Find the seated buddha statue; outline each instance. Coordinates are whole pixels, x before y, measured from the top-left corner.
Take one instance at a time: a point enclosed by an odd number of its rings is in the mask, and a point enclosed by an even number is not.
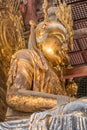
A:
[[[7,89],[7,96],[6,100],[8,105],[8,111],[7,109],[6,119],[17,119],[25,117],[30,115],[32,112],[41,111],[52,108],[53,107],[57,104],[57,95],[67,95],[67,93],[63,86],[62,86],[58,76],[54,70],[63,72],[63,69],[67,68],[70,64],[68,54],[67,55],[68,46],[72,47],[73,34],[72,23],[71,8],[69,7],[64,3],[59,5],[59,7],[53,7],[47,10],[47,3],[44,3],[44,7],[43,5],[45,17],[43,22],[42,22],[37,25],[32,21],[30,21],[31,29],[31,33],[30,35],[28,49],[24,49],[17,52],[12,56],[8,79],[7,84],[8,88]]]

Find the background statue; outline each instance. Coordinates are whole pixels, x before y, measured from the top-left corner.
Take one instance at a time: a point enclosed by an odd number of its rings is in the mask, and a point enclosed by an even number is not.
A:
[[[43,6],[45,15],[45,17],[44,21],[37,25],[32,21],[30,22],[31,28],[31,33],[29,41],[29,49],[21,50],[16,53],[12,56],[11,65],[9,73],[9,76],[7,84],[8,85],[7,96],[7,103],[10,108],[8,109],[7,114],[7,118],[13,118],[11,117],[16,118],[27,116],[25,115],[29,116],[31,112],[46,110],[55,106],[57,102],[57,96],[54,95],[67,95],[67,92],[65,86],[61,84],[61,83],[55,71],[61,71],[61,77],[62,75],[64,70],[70,66],[68,54],[67,55],[68,46],[70,46],[72,50],[72,35],[73,37],[72,21],[71,10],[70,5],[68,8],[65,2],[58,7],[57,8],[53,8],[51,9],[51,13],[49,13],[50,9],[47,14],[47,1],[45,1]],[[53,17],[47,16],[51,14],[52,13]],[[15,115],[16,117],[12,116]],[[44,93],[49,93],[47,94]],[[50,94],[55,94],[53,95]]]
[[[19,8],[18,9],[19,3],[18,5],[19,1],[18,0],[14,1],[16,0],[8,0],[10,1],[4,0],[0,0],[0,121],[3,121],[5,117],[7,105],[6,104],[6,91],[7,89],[6,82],[8,75],[8,71],[10,66],[10,62],[12,54],[16,52],[18,50],[26,47],[26,45],[25,41],[22,37],[21,35],[23,32],[24,27],[23,26],[23,22]],[[13,7],[14,5],[14,9]]]

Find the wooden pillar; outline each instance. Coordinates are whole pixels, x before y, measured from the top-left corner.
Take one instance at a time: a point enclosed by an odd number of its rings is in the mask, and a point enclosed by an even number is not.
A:
[[[5,116],[7,108],[6,101],[6,77],[2,69],[2,67],[0,63],[0,122],[5,120]]]
[[[37,22],[37,17],[36,10],[37,0],[28,0],[28,2],[26,6],[26,10],[25,21],[24,20],[25,24],[28,24],[30,20],[32,20],[36,22]]]
[[[84,66],[77,66],[70,69],[65,70],[63,77],[60,76],[60,72],[56,72],[60,80],[61,79],[67,79],[79,77],[87,76],[87,65],[82,65]]]
[[[87,37],[87,28],[84,28],[76,30],[74,32],[74,39],[78,39],[82,37]]]

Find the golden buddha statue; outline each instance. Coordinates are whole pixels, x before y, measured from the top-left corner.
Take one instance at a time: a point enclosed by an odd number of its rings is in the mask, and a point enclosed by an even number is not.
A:
[[[41,111],[54,107],[57,103],[57,96],[55,95],[67,95],[67,91],[63,88],[56,73],[55,74],[55,70],[59,71],[60,70],[63,74],[63,70],[67,68],[70,64],[69,62],[69,58],[67,53],[68,47],[69,46],[70,46],[72,50],[72,41],[73,35],[71,9],[69,5],[68,7],[64,1],[63,5],[61,2],[58,7],[54,8],[50,8],[47,13],[47,1],[45,0],[43,8],[44,8],[45,18],[43,22],[42,22],[37,25],[32,21],[30,21],[31,28],[31,32],[29,42],[29,47],[28,49],[24,49],[17,52],[13,55],[11,61],[11,65],[9,73],[9,77],[7,83],[8,87],[7,92],[7,103],[9,107],[7,113],[7,118],[9,118],[13,117],[14,119],[23,117],[27,115],[28,117],[31,113],[32,112]]]

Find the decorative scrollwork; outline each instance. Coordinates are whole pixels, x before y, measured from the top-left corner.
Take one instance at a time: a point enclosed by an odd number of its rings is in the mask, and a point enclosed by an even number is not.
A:
[[[21,14],[18,8],[19,4],[20,1],[16,0],[8,0],[10,1],[4,0],[0,0],[0,121],[3,121],[5,116],[6,108],[5,98],[6,94],[6,82],[8,74],[9,67],[10,65],[10,61],[12,54],[18,50],[26,47],[25,42],[21,35],[23,32],[23,24]],[[14,3],[15,3],[15,7],[14,5],[11,4]],[[14,8],[12,7],[14,6]]]
[[[69,35],[69,39],[70,45],[71,50],[73,50],[73,22],[72,17],[71,6],[70,5],[66,6],[68,5],[64,2],[62,3],[60,2],[59,6],[58,6],[56,11],[56,15],[60,22],[64,25],[67,30]]]
[[[10,59],[13,53],[22,48],[25,48],[25,42],[21,35],[23,32],[23,27],[22,18],[20,14],[19,16],[19,12],[17,13],[15,8],[15,14],[16,14],[15,16],[13,12],[12,14],[12,11],[10,7],[12,5],[12,1],[10,4],[8,1],[7,5],[9,6],[5,6],[3,7],[5,8],[1,9],[0,20],[0,45],[1,49],[0,52],[2,56],[2,61],[4,65],[4,61],[5,62],[5,66],[3,65],[4,66],[2,67],[7,69],[7,72],[6,70],[4,71],[7,75],[8,67],[6,66],[9,66]],[[17,3],[16,1],[15,3]]]

